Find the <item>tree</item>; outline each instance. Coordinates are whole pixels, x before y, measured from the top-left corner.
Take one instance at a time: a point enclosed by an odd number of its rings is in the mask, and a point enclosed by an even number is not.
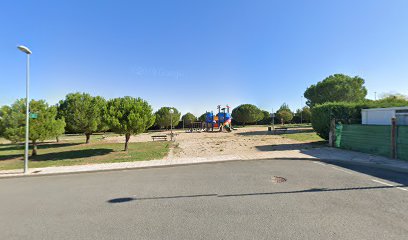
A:
[[[172,117],[172,120],[173,126],[177,126],[180,120],[181,113],[175,108],[171,107],[161,107],[155,114],[156,118],[155,124],[161,128],[170,128],[171,123],[171,119]],[[170,111],[171,108],[172,108],[174,112],[171,117]]]
[[[293,114],[290,109],[288,105],[285,103],[282,104],[282,105],[276,113],[277,116],[280,121],[281,119],[281,123],[283,124],[289,122],[293,119]]]
[[[30,104],[30,112],[36,114],[38,118],[30,119],[29,124],[29,138],[33,144],[32,156],[37,155],[37,147],[38,141],[43,141],[50,138],[53,138],[64,133],[65,122],[64,119],[56,119],[57,115],[57,108],[53,106],[49,107],[47,103],[43,100],[36,101],[31,99]],[[13,142],[23,141],[25,137],[26,115],[26,110],[25,99],[20,99],[15,102],[8,111],[3,120],[4,128],[4,137]]]
[[[244,125],[247,123],[254,123],[262,119],[263,117],[262,111],[257,107],[255,105],[249,104],[243,104],[238,106],[232,110],[232,118],[233,118]]]
[[[262,110],[262,118],[259,122],[258,120],[258,124],[262,124],[266,125],[271,123],[272,121],[272,119],[270,113],[268,111]]]
[[[6,116],[9,112],[11,108],[10,107],[5,105],[0,108],[0,136],[1,138],[4,134],[5,129],[4,120]]]
[[[326,78],[322,81],[317,83],[316,85],[312,85],[305,91],[304,96],[307,100],[307,105],[311,107],[315,106],[317,104],[321,104],[327,102],[356,102],[364,100],[367,94],[367,90],[364,86],[365,80],[357,76],[353,77],[348,76],[343,74],[335,74]]]
[[[96,106],[99,106],[101,110],[100,113],[100,118],[101,118],[97,126],[97,128],[96,132],[105,132],[109,130],[109,126],[103,116],[103,109],[106,107],[107,103],[106,99],[100,96],[95,96],[94,99]]]
[[[67,131],[72,132],[85,134],[86,138],[86,143],[89,143],[91,134],[95,132],[102,129],[106,126],[103,121],[102,111],[106,104],[106,100],[101,97],[93,97],[89,94],[85,93],[72,93],[67,95],[65,100],[59,102],[59,111],[61,116],[64,117],[67,125]]]
[[[306,106],[301,109],[297,109],[295,114],[293,118],[293,120],[297,123],[302,123],[300,122],[306,123],[310,123],[311,119],[311,111],[309,107]]]
[[[206,120],[207,113],[203,113],[198,119],[198,121],[203,122],[207,121]]]
[[[391,99],[391,101],[396,100],[404,100],[408,101],[408,96],[403,94],[397,93],[385,93],[381,94],[380,100],[390,101]]]
[[[107,105],[104,111],[104,118],[109,127],[112,131],[116,133],[125,135],[125,146],[124,151],[128,151],[128,143],[131,135],[133,135],[145,132],[148,128],[152,126],[155,120],[152,108],[147,102],[140,98],[135,98],[127,96],[125,97],[112,99],[107,102]]]
[[[193,114],[188,112],[187,114],[186,112],[186,114],[182,116],[182,120],[184,121],[184,124],[188,126],[192,124],[192,123],[197,121],[197,119]]]

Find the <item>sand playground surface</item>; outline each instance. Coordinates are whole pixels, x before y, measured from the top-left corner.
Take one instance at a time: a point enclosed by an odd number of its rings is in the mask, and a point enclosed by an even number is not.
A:
[[[294,150],[307,147],[308,143],[298,141],[286,138],[280,135],[274,135],[267,131],[267,127],[263,126],[250,127],[240,128],[229,133],[225,132],[185,132],[181,130],[175,130],[174,145],[169,154],[168,158],[204,157],[211,156],[247,154],[278,150]],[[130,142],[145,142],[152,141],[151,135],[159,135],[170,134],[170,130],[161,132],[144,133],[131,137]],[[124,142],[124,136],[118,136],[116,137],[109,137],[105,139],[105,141],[114,142]],[[288,129],[287,133],[299,131],[299,129],[295,130]]]

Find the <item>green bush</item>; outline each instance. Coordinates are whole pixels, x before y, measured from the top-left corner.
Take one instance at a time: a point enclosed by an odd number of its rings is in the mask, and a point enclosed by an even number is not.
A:
[[[256,122],[261,120],[264,116],[262,112],[259,108],[254,105],[250,104],[242,104],[233,109],[231,114],[233,119],[245,126],[246,123],[256,123]]]
[[[342,120],[346,122],[357,121],[355,120],[361,119],[361,115],[358,107],[356,103],[337,102],[335,103],[326,103],[317,105],[312,108],[312,124],[313,128],[321,138],[328,140],[329,136],[330,126],[330,121],[333,117],[337,120]]]

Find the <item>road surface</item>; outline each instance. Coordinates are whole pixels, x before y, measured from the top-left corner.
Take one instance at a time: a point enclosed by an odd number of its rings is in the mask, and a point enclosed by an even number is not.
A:
[[[353,165],[336,165],[307,160],[253,160],[171,167],[48,176],[0,179],[0,239],[205,239],[371,239],[408,239],[408,178],[407,174]]]

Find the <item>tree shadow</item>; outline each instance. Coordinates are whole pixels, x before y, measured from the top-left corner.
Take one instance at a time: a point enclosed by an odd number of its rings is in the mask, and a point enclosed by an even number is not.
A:
[[[105,155],[110,153],[114,151],[111,149],[104,148],[100,148],[98,149],[90,149],[76,150],[60,152],[42,154],[35,156],[31,157],[32,162],[33,161],[55,161],[62,160],[75,159],[93,157]]]
[[[286,144],[266,145],[255,146],[256,149],[260,151],[281,151],[296,150],[309,149],[313,148],[322,147],[322,146],[327,143],[324,141],[319,141],[321,142],[305,143]]]
[[[347,191],[368,190],[389,189],[401,187],[407,187],[407,185],[403,185],[389,186],[368,186],[360,187],[338,188],[313,188],[301,190],[289,191],[267,192],[258,192],[226,194],[221,194],[211,193],[207,194],[185,195],[166,196],[148,197],[127,197],[117,198],[111,199],[106,202],[110,203],[121,203],[133,201],[159,200],[178,199],[200,198],[205,197],[227,198],[232,197],[240,197],[261,196],[265,196],[287,194],[312,193],[321,193],[328,192]]]
[[[39,143],[38,146],[37,146],[39,150],[42,149],[57,148],[62,147],[66,147],[78,145],[83,144],[81,143],[48,143],[44,142],[46,143]],[[22,150],[24,150],[25,145],[23,143],[21,144],[0,144],[0,152],[3,151]],[[29,149],[32,149],[32,145],[30,141]],[[7,147],[2,147],[5,146]]]
[[[274,135],[273,132],[271,132],[266,130],[264,131],[254,131],[244,132],[240,132],[236,133],[237,135],[242,136],[259,136],[270,135]]]
[[[265,130],[263,130],[244,132],[236,133],[237,135],[246,136],[254,136],[273,135],[289,134],[304,133],[311,133],[315,131],[312,129],[304,129],[288,128],[288,129],[284,131],[280,130],[274,131],[268,131],[266,127],[265,126]],[[279,128],[278,126],[277,128]]]
[[[402,184],[408,185],[408,173],[401,170],[399,172],[397,168],[389,169],[384,169],[381,165],[375,162],[369,163],[352,162],[352,160],[344,161],[341,160],[342,156],[339,156],[337,160],[334,151],[338,149],[327,148],[319,149],[320,148],[310,149],[304,149],[306,148],[300,150],[300,152],[306,155],[311,156],[322,162],[340,167],[375,177]],[[345,151],[344,154],[356,154],[356,157],[348,157],[351,158],[368,158],[371,156],[367,154],[349,151]],[[325,159],[324,154],[322,154],[322,151],[331,151],[333,152],[330,158],[331,159]],[[391,161],[397,161],[384,157],[380,157],[382,162]],[[342,154],[342,152],[339,153]]]
[[[25,155],[23,154],[8,154],[10,155],[6,155],[0,156],[0,161],[4,161],[13,159],[15,158],[22,157]]]
[[[135,198],[131,197],[124,197],[122,198],[116,198],[108,200],[109,203],[120,203],[129,202],[135,200]]]

